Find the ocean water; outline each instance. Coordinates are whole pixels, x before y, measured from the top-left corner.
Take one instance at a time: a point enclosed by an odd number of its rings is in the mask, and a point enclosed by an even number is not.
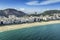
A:
[[[9,31],[4,32],[0,32],[0,40],[60,40],[60,24],[51,24],[49,25],[41,26],[37,26],[29,28],[20,29]]]

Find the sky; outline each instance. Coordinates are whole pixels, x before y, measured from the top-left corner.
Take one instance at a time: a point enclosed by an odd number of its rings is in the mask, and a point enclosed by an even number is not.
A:
[[[47,10],[60,10],[60,0],[0,0],[0,10],[9,8],[13,8],[27,13],[31,13],[36,12],[40,13]]]

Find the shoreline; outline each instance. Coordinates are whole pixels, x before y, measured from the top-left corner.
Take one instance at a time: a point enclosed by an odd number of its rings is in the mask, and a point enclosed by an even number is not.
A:
[[[27,28],[37,26],[41,26],[45,25],[54,24],[60,23],[60,20],[56,20],[54,21],[50,21],[44,22],[40,22],[28,23],[23,24],[11,25],[2,26],[2,28],[0,25],[0,32],[8,31],[18,29]]]

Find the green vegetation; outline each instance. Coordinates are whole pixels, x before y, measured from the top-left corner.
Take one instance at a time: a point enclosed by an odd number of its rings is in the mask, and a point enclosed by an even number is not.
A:
[[[51,15],[56,14],[60,14],[60,10],[49,10],[44,12],[40,15]]]
[[[36,13],[34,14],[27,15],[30,16],[37,16],[44,15],[42,16],[48,15],[52,16],[54,14],[60,14],[60,10],[49,10],[45,11],[43,13],[37,14]]]

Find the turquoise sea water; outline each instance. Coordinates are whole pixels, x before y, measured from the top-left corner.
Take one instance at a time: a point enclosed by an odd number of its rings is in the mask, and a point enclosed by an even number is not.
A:
[[[39,26],[28,28],[20,29],[9,31],[4,32],[0,33],[0,40],[60,40],[60,24],[50,24],[52,25]]]

